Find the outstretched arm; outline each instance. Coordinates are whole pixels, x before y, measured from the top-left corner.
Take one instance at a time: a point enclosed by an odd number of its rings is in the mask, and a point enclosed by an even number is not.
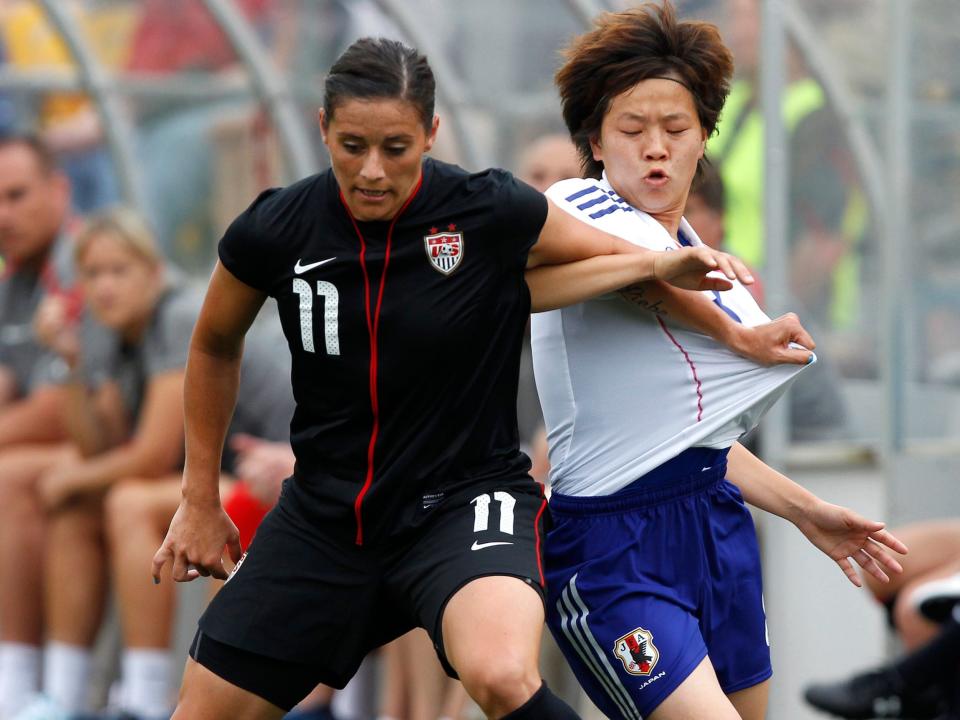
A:
[[[629,301],[656,314],[670,317],[685,326],[710,337],[736,353],[761,365],[790,364],[808,364],[813,358],[812,351],[817,345],[794,313],[788,313],[766,324],[749,327],[733,320],[716,304],[703,294],[682,289],[663,282],[655,281],[631,285],[620,290],[620,295]]]
[[[182,486],[182,499],[163,544],[154,557],[153,574],[157,583],[164,563],[171,560],[174,580],[189,581],[203,574],[225,579],[226,573],[222,563],[223,547],[227,546],[235,563],[240,559],[239,533],[222,508],[219,495],[220,462],[227,429],[236,402],[244,337],[265,299],[264,294],[238,280],[218,262],[210,282],[204,302],[192,336],[184,381],[184,403],[186,455]]]
[[[652,312],[669,316],[686,326],[711,337],[741,355],[764,365],[784,363],[805,364],[811,360],[815,343],[793,314],[786,315],[769,324],[750,328],[734,321],[698,290],[725,290],[731,287],[729,280],[735,278],[750,284],[753,279],[746,267],[733,256],[701,246],[662,252],[651,251],[599,230],[577,219],[548,200],[548,215],[539,240],[530,252],[526,274],[533,312],[552,310],[618,290],[628,300]],[[708,274],[718,269],[728,280],[716,273]],[[791,347],[792,342],[806,349]]]
[[[881,582],[889,582],[888,573],[900,573],[904,569],[888,551],[905,554],[908,548],[884,528],[883,523],[866,519],[850,509],[825,502],[804,488],[767,465],[740,444],[735,443],[728,454],[727,478],[739,487],[746,502],[790,521],[818,548],[838,564],[851,582],[858,587],[862,587],[862,581],[851,563],[850,559]]]
[[[746,283],[752,282],[752,277],[746,267],[734,257],[706,247],[688,248],[667,252],[656,252],[638,246],[586,224],[558,207],[548,199],[548,214],[538,240],[529,252],[526,277],[536,312],[569,305],[638,282],[660,279],[675,285],[693,290],[726,290],[732,286],[730,280],[737,278]],[[715,269],[723,275],[708,276]]]

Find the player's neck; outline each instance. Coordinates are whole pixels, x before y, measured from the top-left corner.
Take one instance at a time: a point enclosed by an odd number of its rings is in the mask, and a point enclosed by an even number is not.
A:
[[[679,229],[682,216],[682,210],[676,209],[673,209],[662,212],[648,212],[649,215],[663,226],[674,240],[678,240]]]

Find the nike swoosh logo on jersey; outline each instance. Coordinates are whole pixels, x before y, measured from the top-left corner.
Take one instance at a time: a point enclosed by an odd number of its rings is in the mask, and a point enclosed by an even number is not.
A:
[[[471,551],[475,551],[483,549],[494,546],[503,545],[512,545],[512,542],[500,541],[481,543],[475,541],[471,547]]]
[[[299,258],[294,268],[294,272],[298,275],[336,259],[335,257],[334,257],[305,265],[301,265],[301,261]]]

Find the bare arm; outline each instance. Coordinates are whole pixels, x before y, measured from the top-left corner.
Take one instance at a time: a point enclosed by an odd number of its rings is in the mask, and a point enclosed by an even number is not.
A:
[[[711,277],[706,274],[717,269],[727,277],[750,283],[753,279],[746,267],[732,256],[704,247],[686,248],[665,252],[653,252],[598,230],[548,202],[548,216],[538,242],[531,251],[525,278],[531,294],[532,312],[540,312],[570,305],[617,290],[628,300],[652,312],[670,316],[682,324],[709,336],[743,356],[765,365],[781,363],[805,364],[813,357],[809,351],[790,348],[791,341],[811,350],[816,344],[792,314],[767,325],[749,328],[735,322],[708,298],[694,290],[729,290],[731,283],[720,277]]]
[[[556,308],[582,301],[636,282],[661,279],[686,288],[726,290],[732,286],[729,280],[721,277],[707,277],[707,273],[718,269],[729,279],[738,278],[747,283],[753,279],[744,265],[731,256],[705,247],[689,248],[667,252],[657,252],[642,248],[584,223],[561,209],[548,200],[548,214],[538,240],[528,255],[526,279],[537,311]]]
[[[162,567],[169,559],[173,564],[173,579],[180,581],[192,580],[199,575],[212,575],[225,580],[226,574],[222,562],[223,547],[228,546],[235,563],[240,557],[239,537],[236,528],[223,511],[219,495],[220,462],[227,429],[236,402],[244,337],[265,299],[264,294],[238,280],[218,262],[213,274],[191,341],[184,384],[184,400],[186,455],[182,486],[183,498],[164,541],[154,558],[153,575],[158,582]]]
[[[859,566],[882,582],[890,581],[887,573],[901,573],[903,568],[889,553],[888,548],[900,554],[908,552],[906,546],[886,530],[881,522],[867,520],[850,509],[825,502],[784,475],[771,468],[737,442],[730,450],[728,457],[728,479],[739,487],[746,502],[790,521],[818,548],[836,562],[854,585],[861,588],[862,582],[850,562],[851,557]]]
[[[66,401],[66,391],[64,387],[56,385],[43,385],[32,392],[27,397],[6,406],[0,412],[0,448],[20,444],[42,442],[63,442],[67,437],[63,414]]]
[[[125,409],[119,387],[114,381],[107,381],[94,391],[90,390],[86,383],[78,379],[72,379],[65,387],[66,397],[64,421],[67,432],[83,457],[92,457],[119,445],[130,434],[130,421]]]
[[[812,360],[816,344],[794,313],[789,313],[763,325],[748,327],[733,320],[716,304],[703,294],[686,290],[658,281],[634,284],[619,291],[621,296],[633,303],[656,314],[670,317],[685,326],[710,337],[734,352],[762,365],[787,364],[806,364]]]
[[[48,506],[53,508],[79,495],[104,493],[116,481],[133,477],[148,478],[166,475],[175,470],[183,452],[183,417],[182,406],[183,370],[173,370],[154,377],[149,383],[134,435],[128,442],[108,448],[75,464],[67,465],[56,469],[43,478],[42,493]]]

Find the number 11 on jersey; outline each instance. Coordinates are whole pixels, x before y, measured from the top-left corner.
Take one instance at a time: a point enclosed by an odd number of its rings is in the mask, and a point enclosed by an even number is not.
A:
[[[316,294],[324,299],[324,325],[325,347],[327,355],[340,355],[338,324],[339,293],[332,283],[318,280]],[[299,295],[300,325],[302,342],[304,350],[311,353],[315,352],[313,332],[313,293],[309,284],[306,280],[295,278],[293,282],[293,291]]]

